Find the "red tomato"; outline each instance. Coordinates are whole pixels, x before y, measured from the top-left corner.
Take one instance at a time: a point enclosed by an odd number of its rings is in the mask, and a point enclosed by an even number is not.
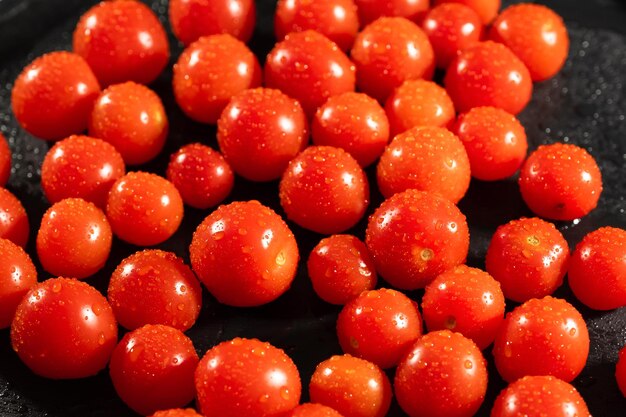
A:
[[[198,403],[203,414],[209,416],[232,417],[250,416],[261,417],[278,417],[295,408],[299,403],[301,391],[301,384],[298,370],[293,362],[284,351],[264,342],[254,339],[236,338],[230,341],[224,342],[210,349],[201,360],[195,374],[195,381]]]
[[[411,417],[429,417],[433,416],[460,417],[470,417],[474,415],[482,403],[486,392],[488,376],[485,361],[478,347],[470,340],[458,333],[443,330],[429,333],[418,340],[400,363],[396,371],[394,385],[397,400],[402,409]]]
[[[377,271],[389,284],[402,289],[412,289],[423,288],[437,276],[446,270],[463,263],[467,255],[469,246],[469,232],[465,217],[457,207],[449,201],[437,195],[412,189],[397,194],[383,202],[370,218],[366,232],[366,244],[374,259]]]
[[[256,87],[261,84],[261,68],[257,59],[245,44],[228,34],[222,34],[203,37],[194,42],[183,51],[174,67],[172,80],[175,98],[179,106],[187,116],[196,121],[203,123],[215,124],[223,110],[233,96],[247,89]]]
[[[226,33],[244,42],[248,41],[252,35],[256,19],[256,8],[254,0],[169,0],[169,19],[172,30],[177,38],[184,44],[188,45],[203,36]]]
[[[189,409],[173,409],[157,411],[149,417],[203,417],[193,409],[187,408]]]
[[[615,376],[620,390],[623,396],[626,397],[626,346],[621,349],[619,353],[619,358],[616,367]]]
[[[12,153],[7,142],[5,137],[0,133],[0,187],[4,187],[8,181],[11,174]]]
[[[355,0],[358,10],[361,24],[364,26],[381,17],[386,16],[392,16],[403,17],[413,21],[419,23],[429,8],[429,0]]]
[[[36,285],[26,294],[18,306],[11,328],[11,340],[13,348],[20,358],[35,374],[52,379],[67,379],[82,378],[94,375],[106,367],[112,352],[117,342],[117,325],[112,311],[107,301],[96,289],[85,283],[74,279],[62,278],[53,278]]]
[[[16,80],[11,93],[11,103],[13,112],[21,127],[33,135],[45,140],[57,140],[71,135],[80,133],[86,129],[93,105],[100,91],[100,87],[94,73],[82,57],[72,53],[60,51],[49,53],[39,57],[23,69]]]
[[[508,313],[496,336],[493,352],[497,369],[504,380],[511,382],[526,375],[551,375],[570,383],[582,370],[586,362],[589,350],[589,337],[586,324],[579,312],[567,301],[548,296],[541,299],[531,299]]]
[[[333,409],[329,407],[320,404],[310,403],[306,403],[296,407],[285,415],[285,417],[345,417]]]
[[[298,248],[294,236],[280,216],[257,201],[231,203],[220,207],[204,219],[195,232],[189,249],[192,267],[200,280],[221,303],[234,306],[256,306],[271,302],[284,293],[290,286],[296,273],[299,257]]]
[[[398,17],[381,17],[364,28],[357,37],[351,53],[357,72],[357,85],[361,91],[382,102],[399,86],[406,80],[422,78],[431,79],[434,71],[434,53],[426,34],[414,23],[404,18]]]
[[[498,16],[491,27],[489,35],[492,40],[503,43],[513,51],[524,63],[528,68],[533,81],[541,81],[552,77],[561,69],[568,55],[569,43],[568,33],[562,18],[548,7],[536,4],[526,3],[509,6]]]
[[[142,164],[151,160],[160,153],[164,145],[168,132],[168,120],[160,98],[151,90],[143,85],[132,82],[127,82],[122,84],[112,85],[103,91],[94,105],[89,125],[89,135],[105,140],[114,146],[122,156],[125,162],[132,165]]]
[[[564,276],[568,268],[569,248],[566,240],[553,224],[537,218],[522,218],[499,226],[492,238],[486,254],[486,269],[500,284],[505,297],[516,302],[523,302],[533,298],[540,298],[551,294],[562,284]]]
[[[313,374],[309,386],[309,393],[312,402],[321,404],[330,407],[346,417],[385,417],[389,408],[392,395],[391,384],[383,371],[371,362],[348,355],[342,355],[333,357],[320,363]]]
[[[148,415],[162,409],[185,406],[195,397],[194,380],[194,373],[199,360],[192,341],[179,330],[163,325],[147,325],[125,335],[113,352],[110,363],[110,376],[116,392],[125,404],[141,415]]]
[[[147,324],[160,324],[170,326],[179,330],[185,331],[192,327],[200,312],[202,301],[201,287],[190,268],[178,257],[174,253],[157,250],[144,250],[128,257],[121,262],[113,273],[109,283],[107,296],[116,317],[120,325],[128,329],[133,330]]]
[[[133,81],[143,84],[147,84],[155,80],[169,62],[169,46],[166,33],[158,18],[147,5],[133,0],[119,0],[117,1],[104,1],[92,7],[81,17],[73,33],[73,50],[85,59],[94,72],[101,84],[105,86],[126,81]]]
[[[114,182],[125,174],[125,165],[122,157],[112,145],[102,140],[86,136],[72,136],[56,143],[46,155],[41,168],[41,185],[48,202],[55,203],[67,198],[77,197],[89,201],[101,208],[105,207],[108,194]]]
[[[626,306],[626,230],[613,227],[603,227],[586,235],[577,246],[571,257],[568,274],[568,283],[575,296],[586,305],[596,310],[607,310]]]
[[[234,183],[234,177],[232,169],[221,154],[207,146],[197,143],[184,146],[171,156],[166,175],[168,180],[176,187],[185,203],[199,209],[206,209],[220,204],[231,193]]]
[[[354,226],[364,215],[369,202],[369,185],[365,174],[355,159],[342,149],[326,146],[310,146],[291,161],[280,182],[279,196],[281,205],[289,219],[304,228],[323,234],[333,234],[342,232]]]
[[[33,263],[29,256],[21,247],[6,239],[0,238],[0,330],[10,326],[14,316],[17,307],[24,296],[37,282],[37,272]]]
[[[383,288],[375,291],[366,291],[346,304],[339,315],[337,323],[337,331],[339,342],[344,352],[370,361],[382,368],[390,368],[398,364],[408,349],[422,334],[422,320],[416,303],[398,291]]]
[[[542,217],[557,220],[573,220],[586,215],[596,207],[602,190],[602,176],[595,159],[583,148],[571,144],[556,143],[541,146],[530,155],[521,169],[519,180],[520,191],[525,202],[534,213]]]
[[[30,227],[26,211],[21,203],[11,192],[4,188],[0,187],[0,238],[9,240],[21,247],[25,247],[29,237]]]
[[[94,274],[102,268],[109,256],[112,243],[112,235],[111,228],[103,211],[91,203],[79,198],[69,198],[56,203],[49,208],[43,216],[37,236],[36,244],[38,257],[44,269],[53,275],[63,275],[80,279],[88,277]]]
[[[161,243],[171,237],[177,230],[182,220],[183,214],[183,202],[178,192],[172,183],[157,175],[144,172],[130,172],[116,182],[109,193],[106,212],[114,234],[119,238],[129,243],[140,246],[149,246]]]
[[[298,100],[308,116],[312,116],[318,107],[325,103],[328,97],[355,90],[355,67],[347,56],[340,50],[336,44],[321,34],[312,30],[290,33],[285,39],[277,43],[267,57],[265,65],[265,83],[268,87],[280,89],[284,93]]]
[[[471,8],[480,16],[482,23],[486,25],[492,22],[497,15],[501,5],[501,0],[434,0],[434,4],[435,6],[439,5],[443,3],[458,3],[463,4]]]
[[[526,156],[528,146],[526,134],[523,126],[514,116],[501,109],[493,107],[475,107],[468,112],[460,115],[452,130],[463,143],[467,152],[470,164],[472,176],[481,180],[490,181],[504,179],[513,175],[521,166]]]
[[[475,44],[463,50],[450,64],[445,75],[444,83],[447,91],[459,112],[465,112],[475,107],[486,106],[498,107],[512,114],[516,114],[522,111],[530,100],[532,91],[532,81],[528,70],[523,63],[504,45],[490,41]]]
[[[233,97],[222,113],[219,119],[217,136],[218,144],[225,157],[235,172],[247,179],[255,181],[268,181],[280,178],[289,163],[308,143],[308,124],[307,119],[299,103],[278,90],[266,88],[258,88],[245,91]]]

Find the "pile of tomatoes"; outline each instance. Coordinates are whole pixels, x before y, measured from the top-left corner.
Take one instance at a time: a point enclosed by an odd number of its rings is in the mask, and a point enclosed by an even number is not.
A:
[[[490,416],[590,416],[584,400],[571,384],[584,367],[591,346],[583,316],[565,300],[551,297],[566,276],[574,295],[591,309],[606,310],[626,306],[626,230],[606,226],[590,233],[572,250],[551,220],[575,220],[596,208],[603,184],[598,164],[586,150],[570,144],[543,145],[527,156],[527,137],[516,116],[529,102],[534,82],[554,77],[566,60],[569,39],[561,17],[546,7],[528,3],[501,9],[499,0],[334,0],[278,0],[275,16],[276,43],[262,65],[247,45],[255,25],[255,3],[250,0],[170,0],[170,28],[185,48],[173,68],[172,88],[177,105],[192,121],[217,125],[217,150],[199,142],[184,146],[172,155],[165,178],[136,168],[160,155],[169,134],[168,116],[159,96],[148,87],[168,65],[170,51],[165,29],[151,9],[133,0],[100,2],[80,17],[73,35],[73,50],[46,53],[25,67],[13,85],[11,100],[14,116],[26,132],[53,143],[41,167],[41,187],[50,204],[36,236],[36,257],[51,278],[40,282],[30,255],[24,251],[30,228],[24,207],[10,191],[0,187],[0,328],[10,327],[11,344],[19,357],[36,375],[54,379],[85,378],[109,367],[111,380],[122,401],[139,414],[160,417],[199,416],[194,409],[182,409],[194,399],[204,416],[313,417],[381,417],[387,414],[393,396],[410,417],[470,417],[482,406],[489,381],[485,355],[493,355],[498,373],[511,384],[497,397]],[[202,308],[202,285],[219,303],[244,308],[273,302],[291,287],[302,256],[315,293],[327,303],[343,306],[337,320],[337,338],[344,352],[319,364],[308,384],[310,403],[300,405],[302,386],[298,369],[284,351],[260,340],[238,338],[218,344],[199,357],[186,331],[194,325]],[[518,174],[521,197],[538,217],[517,219],[498,227],[487,250],[485,271],[464,265],[471,242],[466,218],[456,205],[466,195],[471,179],[496,182]],[[174,253],[145,248],[124,259],[112,274],[106,297],[84,281],[102,269],[117,239],[142,248],[168,241],[182,222],[184,205],[207,211],[189,244],[190,266]],[[230,196],[237,176],[256,182],[277,181],[280,204],[287,219],[255,200],[219,205]],[[372,185],[387,199],[369,216],[364,240],[346,233],[365,218]],[[310,254],[301,254],[290,223],[325,236]],[[6,185],[11,171],[11,150],[0,137],[0,184]],[[626,353],[622,353],[615,377],[626,395]],[[375,164],[376,184],[369,184],[364,168]],[[425,289],[420,303],[401,291]],[[443,86],[432,81],[436,69],[444,74]],[[505,316],[506,299],[517,306]],[[383,371],[396,367],[393,382]],[[129,331],[118,341],[118,325]]]

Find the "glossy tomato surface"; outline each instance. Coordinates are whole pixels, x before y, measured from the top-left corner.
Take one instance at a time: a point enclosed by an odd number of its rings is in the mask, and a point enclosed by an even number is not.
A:
[[[314,403],[305,403],[298,406],[285,415],[288,417],[343,417],[340,413],[329,407],[320,404]]]
[[[9,240],[0,238],[0,330],[10,326],[16,311],[18,305],[24,296],[37,282],[37,272],[33,263],[29,255],[19,246]]]
[[[5,188],[0,187],[0,238],[7,239],[24,248],[29,238],[30,226],[29,220],[23,205],[17,197]]]
[[[178,408],[176,409],[160,410],[151,415],[150,417],[203,417],[198,413],[193,409],[189,408],[185,409]]]
[[[413,21],[419,23],[429,8],[429,0],[355,0],[358,10],[361,25],[364,26],[381,17],[386,16],[390,16],[403,17]]]
[[[0,133],[0,187],[4,187],[9,179],[11,172],[12,157],[12,153],[5,136]]]
[[[501,4],[501,0],[434,0],[433,5],[435,6],[446,3],[457,3],[465,5],[471,8],[480,16],[482,23],[486,25],[492,22],[498,14]]]

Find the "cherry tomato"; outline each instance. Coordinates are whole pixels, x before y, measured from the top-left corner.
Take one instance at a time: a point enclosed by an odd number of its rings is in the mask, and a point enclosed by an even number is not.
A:
[[[526,134],[523,126],[514,116],[501,109],[493,107],[475,107],[468,112],[460,115],[452,130],[463,143],[467,152],[470,164],[472,176],[481,180],[490,181],[504,179],[513,175],[521,166],[526,156],[528,146]]]
[[[25,247],[29,237],[30,227],[26,211],[21,203],[11,192],[4,188],[0,187],[0,238],[9,240],[21,247]]]
[[[567,301],[548,296],[541,299],[531,299],[508,313],[496,336],[493,352],[497,369],[503,379],[510,382],[528,375],[551,375],[568,382],[572,381],[582,370],[586,362],[589,350],[589,336],[586,324],[579,312]]]
[[[8,181],[11,174],[12,153],[7,142],[5,137],[0,133],[0,187],[4,187]]]
[[[429,333],[418,340],[400,362],[396,371],[394,385],[397,400],[402,409],[411,417],[432,417],[436,416],[457,417],[470,417],[474,415],[482,403],[486,392],[488,375],[485,361],[478,347],[470,340],[458,333],[443,330]]]
[[[178,192],[172,183],[157,175],[144,172],[130,172],[118,180],[113,186],[108,196],[106,212],[114,234],[119,238],[129,243],[140,246],[149,246],[158,244],[170,238],[178,228],[182,220],[183,214],[183,202]]]
[[[364,26],[381,17],[386,16],[392,16],[403,17],[413,21],[419,23],[429,8],[429,0],[355,0],[358,10],[361,24]]]
[[[125,162],[132,165],[142,164],[151,160],[160,153],[164,145],[168,132],[168,120],[160,98],[151,90],[143,85],[132,82],[127,82],[122,84],[112,85],[103,91],[94,105],[89,125],[89,135],[105,140],[114,146],[122,156]]]
[[[445,3],[458,3],[463,4],[471,8],[479,15],[481,19],[483,24],[487,25],[493,21],[497,15],[501,5],[501,0],[434,0],[434,6],[436,6]]]
[[[268,181],[280,178],[289,163],[308,143],[308,121],[299,103],[278,90],[266,88],[258,88],[245,91],[233,97],[222,113],[218,121],[217,141],[221,150],[234,171],[245,178],[255,181]]]
[[[329,97],[355,90],[355,67],[347,56],[339,49],[337,45],[320,33],[310,30],[301,32],[294,32],[286,36],[284,40],[277,43],[267,57],[265,65],[265,83],[267,87],[280,89],[284,93],[298,100],[308,116],[312,116],[318,107],[322,105]]]
[[[80,198],[93,203],[101,208],[105,207],[108,194],[114,182],[125,174],[125,165],[122,157],[112,145],[102,140],[86,136],[72,136],[56,143],[47,153],[42,165],[41,174],[41,185],[48,202],[55,203],[67,198]]]
[[[192,327],[200,312],[202,301],[201,287],[190,268],[178,257],[174,253],[157,250],[146,250],[136,253],[124,259],[112,274],[109,284],[107,296],[110,304],[120,325],[128,329],[133,330],[147,324],[160,324],[170,326],[179,330],[185,331]]]
[[[391,385],[385,373],[378,367],[371,362],[348,355],[337,355],[319,364],[312,376],[309,386],[309,390],[311,401],[330,407],[346,417],[385,417],[389,408],[392,395]]]
[[[69,379],[82,378],[94,375],[106,367],[112,352],[117,342],[117,325],[112,311],[107,301],[96,289],[85,283],[74,279],[62,278],[52,278],[36,285],[26,294],[18,306],[11,328],[11,340],[13,348],[20,358],[35,374],[52,379]]]
[[[295,408],[299,402],[301,391],[301,384],[298,370],[293,362],[284,351],[264,342],[254,339],[236,338],[230,341],[224,342],[210,349],[201,360],[195,374],[195,382],[197,393],[197,400],[203,415],[226,417],[254,416],[261,417],[272,417],[279,416]]]
[[[626,346],[621,349],[619,353],[619,358],[616,367],[615,376],[620,390],[623,396],[626,397]]]
[[[187,408],[189,409],[173,409],[157,411],[149,417],[203,417],[193,409]]]
[[[18,305],[24,296],[37,282],[37,272],[31,259],[27,253],[19,246],[9,240],[0,238],[0,330],[10,326],[16,311]]]
[[[296,407],[285,415],[285,417],[345,417],[333,409],[329,407],[320,404],[312,403],[306,403]]]
[[[398,364],[408,349],[422,334],[422,320],[416,303],[398,291],[383,288],[378,290],[366,291],[346,304],[339,315],[337,323],[337,331],[339,342],[344,352],[370,361],[382,368],[390,368]]]
[[[232,169],[221,154],[207,146],[197,143],[184,146],[171,156],[166,175],[168,180],[176,187],[185,203],[199,209],[206,209],[218,205],[231,193],[234,183],[234,177]]]
[[[427,36],[416,24],[404,18],[398,17],[381,17],[364,28],[357,37],[351,53],[357,72],[357,85],[361,91],[382,102],[399,86],[406,80],[422,78],[431,79],[434,71],[434,53]]]
[[[469,247],[469,233],[465,217],[454,204],[438,195],[411,189],[395,195],[383,202],[370,218],[366,232],[366,244],[374,259],[377,271],[389,284],[402,289],[412,289],[423,288],[444,271],[465,262]]]
[[[524,3],[507,7],[497,18],[491,27],[489,35],[492,40],[503,43],[513,51],[524,63],[528,68],[533,81],[541,81],[552,77],[561,69],[568,55],[569,43],[568,33],[562,18],[548,7],[536,4]]]
[[[475,44],[463,50],[450,64],[445,75],[444,83],[447,91],[459,112],[466,112],[474,107],[487,106],[498,107],[512,114],[516,114],[522,111],[530,100],[532,91],[532,83],[529,72],[523,63],[504,45],[490,41]]]
[[[255,55],[249,50],[245,44],[228,34],[221,34],[203,37],[194,42],[183,51],[174,67],[172,80],[175,98],[179,106],[187,116],[196,121],[203,123],[215,124],[223,110],[233,96],[249,88],[258,87],[261,83],[261,67]]]
[[[44,269],[53,275],[63,275],[80,279],[88,277],[94,274],[102,268],[109,256],[112,243],[112,235],[111,228],[103,211],[91,203],[79,198],[69,198],[56,203],[45,212],[37,236],[36,244],[38,257]]]
[[[271,302],[280,296],[290,287],[295,275],[299,259],[298,248],[294,236],[280,216],[257,201],[231,203],[220,207],[204,219],[195,232],[189,249],[192,267],[200,280],[221,303],[234,306],[256,306]]]
[[[73,33],[73,50],[85,59],[94,72],[101,84],[105,86],[126,81],[133,81],[143,84],[147,84],[155,80],[169,62],[169,46],[166,33],[157,17],[148,6],[137,1],[120,0],[118,1],[104,1],[94,6],[82,15]]]
[[[520,191],[525,202],[534,213],[542,217],[558,220],[573,220],[586,215],[596,207],[602,190],[602,176],[595,159],[584,149],[571,144],[556,143],[541,146],[531,154],[521,168],[519,180]]]
[[[184,44],[188,45],[203,36],[225,33],[229,34],[246,43],[251,37],[254,29],[256,18],[256,8],[254,0],[169,0],[169,19],[172,30],[177,38]]]
[[[163,325],[147,325],[125,335],[112,353],[110,365],[110,375],[115,390],[124,403],[140,415],[149,415],[160,409],[185,406],[195,397],[194,373],[199,360],[191,340],[179,330]]]
[[[342,232],[352,227],[362,218],[369,203],[369,185],[365,174],[355,159],[342,149],[326,146],[310,146],[290,162],[280,182],[279,196],[281,205],[289,219],[304,228],[323,234],[333,234]]]
[[[100,87],[94,74],[86,61],[77,54],[61,51],[46,54],[36,59],[22,70],[16,80],[11,93],[11,103],[13,112],[21,127],[31,134],[45,140],[57,140],[71,135],[83,132],[86,128],[93,105],[100,91]]]
[[[553,224],[537,218],[522,218],[498,227],[487,250],[486,259],[486,270],[499,282],[506,298],[519,302],[523,302],[533,298],[540,298],[551,294],[561,285],[568,267],[569,249],[567,242]]]
[[[568,274],[568,283],[577,298],[586,305],[596,310],[607,310],[626,306],[626,230],[613,227],[603,227],[586,235],[577,246],[571,257]]]

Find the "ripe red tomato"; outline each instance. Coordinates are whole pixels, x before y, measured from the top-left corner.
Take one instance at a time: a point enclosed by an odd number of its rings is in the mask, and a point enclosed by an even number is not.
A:
[[[142,164],[151,160],[159,154],[163,147],[168,133],[168,119],[160,98],[151,90],[143,85],[132,82],[127,82],[122,84],[113,85],[104,90],[96,101],[91,116],[89,127],[89,134],[94,137],[100,138],[113,145],[122,156],[126,163],[132,165]]]
[[[501,0],[434,0],[434,5],[436,6],[445,3],[458,3],[463,4],[471,8],[480,16],[482,23],[486,25],[492,22],[497,15],[501,5]]]
[[[245,44],[228,34],[222,34],[203,37],[194,42],[183,51],[173,69],[173,86],[175,98],[179,106],[187,116],[196,121],[203,123],[215,124],[223,110],[233,96],[249,88],[258,87],[261,83],[261,67],[256,57]]]
[[[256,8],[254,0],[169,0],[169,22],[175,35],[184,45],[188,45],[203,36],[225,33],[229,34],[246,43],[251,37],[254,30],[256,18]]]
[[[83,132],[86,128],[93,105],[100,91],[100,87],[94,74],[85,60],[78,55],[62,51],[48,53],[39,57],[24,68],[17,78],[11,93],[11,103],[13,112],[21,127],[31,134],[45,140],[57,140],[75,134]]]
[[[364,28],[357,37],[351,53],[357,72],[357,85],[361,91],[382,102],[399,86],[406,80],[422,78],[431,79],[434,71],[434,53],[427,36],[416,24],[404,18],[398,17],[381,17]]]
[[[298,248],[294,236],[280,216],[257,201],[237,202],[221,206],[204,219],[195,232],[189,249],[192,267],[200,280],[221,303],[234,306],[256,306],[271,302],[284,293],[290,286],[296,273],[299,257]]]
[[[365,26],[380,17],[387,16],[392,16],[403,17],[413,21],[419,23],[429,8],[429,0],[355,0],[358,9],[361,25]]]
[[[470,340],[458,333],[443,330],[428,333],[417,341],[399,364],[396,372],[394,384],[396,397],[401,408],[411,417],[443,416],[450,417],[469,417],[474,415],[482,403],[486,392],[488,375],[485,361],[478,347]]]
[[[37,272],[31,259],[27,253],[19,246],[9,240],[0,238],[0,330],[10,326],[16,311],[18,305],[24,296],[37,282]]]
[[[203,414],[210,416],[233,417],[247,416],[270,417],[280,416],[296,407],[299,403],[301,392],[301,384],[298,370],[293,362],[284,351],[264,342],[254,339],[236,338],[230,341],[224,342],[210,349],[201,360],[195,374],[195,381],[198,403]]]
[[[72,136],[68,138],[57,142],[46,155],[41,168],[41,185],[48,202],[55,203],[67,198],[81,198],[92,203],[101,208],[105,207],[108,194],[114,182],[125,174],[125,165],[121,155],[112,145],[102,140],[86,136]]]
[[[373,256],[377,271],[389,284],[402,289],[415,289],[424,287],[445,270],[464,263],[469,249],[469,233],[465,217],[454,204],[438,195],[411,189],[395,195],[383,202],[370,218],[366,232],[366,245]]]
[[[8,181],[11,174],[12,153],[7,142],[5,137],[0,132],[0,187],[4,187]]]
[[[107,301],[96,289],[85,283],[74,279],[62,278],[52,278],[36,285],[26,294],[18,306],[11,328],[11,340],[13,348],[20,358],[35,374],[52,379],[67,379],[82,378],[94,375],[106,367],[112,352],[117,342],[117,325],[112,311]]]
[[[568,268],[569,248],[566,240],[553,224],[537,218],[522,218],[499,226],[492,238],[486,254],[486,269],[500,284],[505,297],[517,302],[523,302],[533,298],[540,298],[551,294],[562,284],[564,276]]]
[[[489,35],[492,40],[503,43],[513,51],[524,63],[528,68],[533,81],[541,81],[552,77],[561,69],[568,55],[569,43],[568,33],[562,18],[548,7],[536,4],[524,3],[507,7],[497,18],[491,27]]]
[[[171,156],[166,175],[168,180],[176,187],[185,203],[199,209],[206,209],[220,204],[231,193],[234,183],[234,175],[232,169],[220,153],[205,145],[194,143],[184,146]]]
[[[91,203],[79,198],[69,198],[53,204],[44,215],[37,236],[36,244],[38,257],[44,269],[55,276],[66,276],[80,279],[88,277],[94,274],[102,268],[109,256],[112,243],[112,235],[111,228],[103,211]]]
[[[522,111],[530,100],[533,86],[529,71],[520,59],[515,56],[506,46],[490,41],[485,41],[470,46],[462,51],[450,64],[445,75],[444,83],[447,91],[459,112],[466,112],[474,107],[487,106],[498,107],[512,114],[516,114]]]
[[[160,324],[170,326],[179,330],[185,331],[192,327],[200,312],[202,301],[201,287],[190,268],[178,257],[174,253],[157,250],[146,250],[136,253],[124,259],[112,274],[109,284],[107,296],[116,317],[120,325],[130,330],[136,329],[147,324]]]
[[[186,409],[182,409],[173,409],[157,411],[149,417],[203,417],[194,410],[190,408]]]
[[[355,159],[342,149],[326,146],[310,146],[290,162],[280,182],[279,196],[281,205],[289,219],[304,228],[323,234],[333,234],[342,232],[354,226],[364,215],[369,202],[369,185],[365,174]]]
[[[619,358],[616,367],[615,376],[620,390],[623,396],[626,397],[626,346],[621,349],[619,353]]]
[[[398,291],[383,288],[378,290],[366,291],[346,304],[339,315],[337,323],[337,331],[339,342],[344,352],[370,361],[384,369],[396,366],[408,349],[422,334],[422,320],[416,303]]]
[[[496,336],[493,352],[497,369],[504,380],[511,382],[526,375],[551,375],[568,382],[572,381],[582,370],[586,362],[589,350],[589,336],[586,324],[579,312],[567,301],[548,296],[540,299],[531,299],[508,313]]]
[[[437,193],[455,204],[465,195],[471,179],[469,159],[461,141],[454,134],[442,127],[426,126],[413,128],[396,136],[386,148],[377,166],[377,180],[381,193],[387,198],[397,193],[410,189],[415,189]]]
[[[568,275],[568,283],[575,296],[586,305],[596,310],[607,310],[626,306],[626,230],[613,227],[604,227],[587,234],[577,246],[570,260]]]
[[[521,168],[519,180],[520,191],[525,202],[534,213],[542,217],[557,220],[573,220],[586,215],[596,207],[602,190],[602,176],[595,159],[583,148],[571,144],[556,143],[541,146],[531,154]]]
[[[92,7],[80,19],[73,33],[73,51],[85,59],[94,72],[101,84],[105,86],[126,81],[133,81],[143,84],[147,84],[155,80],[169,62],[169,46],[166,33],[158,18],[147,5],[137,1],[122,0],[120,1],[104,1]]]
[[[291,159],[304,149],[308,141],[308,124],[306,116],[299,103],[277,89],[257,88],[244,91],[234,96],[222,113],[218,121],[217,139],[219,147],[234,171],[245,178],[255,181],[268,181],[280,178]]]
[[[152,246],[163,242],[172,236],[178,228],[182,220],[183,214],[183,202],[179,193],[172,183],[157,175],[144,172],[130,172],[115,182],[108,196],[106,213],[114,234],[119,238],[129,243],[140,246]]]
[[[124,403],[140,415],[148,415],[162,409],[185,406],[195,397],[194,374],[199,360],[192,341],[179,330],[163,325],[147,325],[125,335],[113,352],[110,363],[110,376],[115,390]]]
[[[26,211],[21,203],[11,192],[4,188],[0,187],[0,238],[9,240],[21,247],[25,247],[29,237],[30,227]]]
[[[385,373],[378,367],[371,362],[348,355],[337,355],[319,364],[312,375],[309,387],[309,393],[312,402],[322,404],[335,410],[345,417],[385,417],[389,408],[392,395],[391,385]]]
[[[310,30],[301,32],[295,32],[288,35],[281,41],[277,43],[267,57],[265,65],[265,83],[267,87],[280,89],[284,93],[298,100],[308,116],[312,116],[318,107],[322,105],[329,97],[355,90],[355,67],[347,56],[339,49],[337,45],[320,33]]]
[[[344,417],[340,413],[329,407],[320,404],[312,403],[305,403],[298,406],[286,414],[285,417]]]

